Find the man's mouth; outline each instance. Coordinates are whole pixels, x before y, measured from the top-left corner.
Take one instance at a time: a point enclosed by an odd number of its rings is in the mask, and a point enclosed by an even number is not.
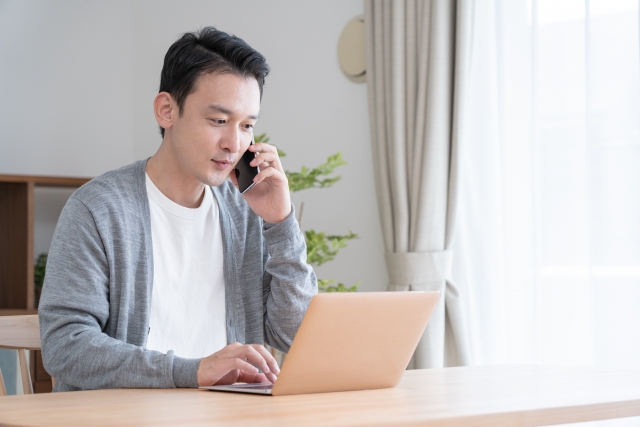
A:
[[[213,162],[221,169],[225,169],[231,165],[233,164],[233,162],[227,159],[220,160],[212,159]]]

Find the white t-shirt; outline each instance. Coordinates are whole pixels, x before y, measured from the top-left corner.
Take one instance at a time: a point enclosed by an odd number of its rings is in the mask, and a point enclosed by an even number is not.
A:
[[[146,175],[146,186],[149,199],[153,247],[154,273],[147,348],[165,353],[172,349],[177,356],[188,358],[206,357],[226,346],[225,286],[221,229],[218,206],[210,188],[206,187],[204,197],[200,207],[193,209],[178,205],[165,196]]]

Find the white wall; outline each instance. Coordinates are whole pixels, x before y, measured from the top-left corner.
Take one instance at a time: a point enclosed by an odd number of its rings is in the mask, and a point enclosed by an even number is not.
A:
[[[349,19],[363,12],[362,0],[305,1],[217,1],[213,0],[167,1],[36,1],[0,0],[0,173],[43,174],[94,176],[153,154],[161,142],[151,108],[158,86],[163,57],[170,44],[183,32],[210,25],[239,36],[265,55],[272,69],[266,83],[260,120],[256,132],[267,132],[274,143],[288,153],[284,163],[286,169],[295,170],[302,165],[313,166],[339,150],[349,163],[341,173],[344,179],[331,189],[306,191],[294,195],[294,202],[306,201],[302,229],[312,228],[334,234],[343,234],[352,230],[361,236],[340,253],[336,260],[318,269],[319,277],[339,279],[347,284],[362,280],[361,291],[384,290],[387,279],[378,214],[375,200],[365,84],[353,84],[342,75],[337,62],[336,44],[341,30]],[[47,249],[58,213],[68,194],[66,190],[39,190],[36,199],[36,254]]]
[[[0,132],[0,172],[7,173],[73,175],[95,175],[127,163],[133,159],[132,129],[131,20],[130,6],[124,1],[95,2],[71,1],[1,1],[0,4]]]

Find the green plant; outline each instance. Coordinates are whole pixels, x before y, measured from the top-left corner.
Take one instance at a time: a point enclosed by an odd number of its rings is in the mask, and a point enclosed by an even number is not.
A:
[[[47,261],[48,255],[47,253],[41,253],[37,258],[34,267],[35,306],[38,307],[44,281]]]
[[[343,160],[341,152],[328,157],[326,162],[312,168],[302,167],[300,172],[285,171],[291,192],[295,192],[313,188],[328,188],[341,179],[340,175],[331,176],[336,168],[348,164]],[[347,247],[348,241],[358,237],[354,232],[344,235],[328,235],[311,229],[304,232],[307,248],[307,263],[318,266],[334,259],[340,249]],[[360,282],[348,287],[341,283],[334,284],[336,280],[318,279],[318,287],[321,292],[355,292]],[[268,143],[269,139],[265,133],[253,137],[256,142]],[[301,223],[304,203],[302,203],[299,210],[299,223]],[[278,148],[279,157],[285,157],[286,153]]]
[[[314,264],[319,266],[334,259],[340,249],[347,247],[347,241],[358,237],[355,233],[351,232],[347,235],[325,235],[325,233],[319,233],[313,230],[307,230],[304,234],[308,246],[307,255],[307,260],[310,264]]]
[[[41,253],[36,260],[34,267],[34,282],[35,288],[41,290],[44,282],[47,261],[48,255],[47,253]]]
[[[327,158],[326,162],[314,168],[310,169],[305,166],[301,168],[300,172],[292,172],[286,171],[287,176],[290,188],[292,192],[300,191],[311,188],[324,188],[329,187],[341,179],[341,176],[327,177],[338,167],[347,164],[342,158],[342,153],[337,153]]]

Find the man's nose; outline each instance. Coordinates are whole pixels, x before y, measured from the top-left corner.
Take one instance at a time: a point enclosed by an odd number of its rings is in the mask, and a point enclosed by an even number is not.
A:
[[[239,151],[241,147],[241,136],[239,130],[234,128],[227,128],[223,134],[220,146],[227,151],[231,153],[235,153]]]

